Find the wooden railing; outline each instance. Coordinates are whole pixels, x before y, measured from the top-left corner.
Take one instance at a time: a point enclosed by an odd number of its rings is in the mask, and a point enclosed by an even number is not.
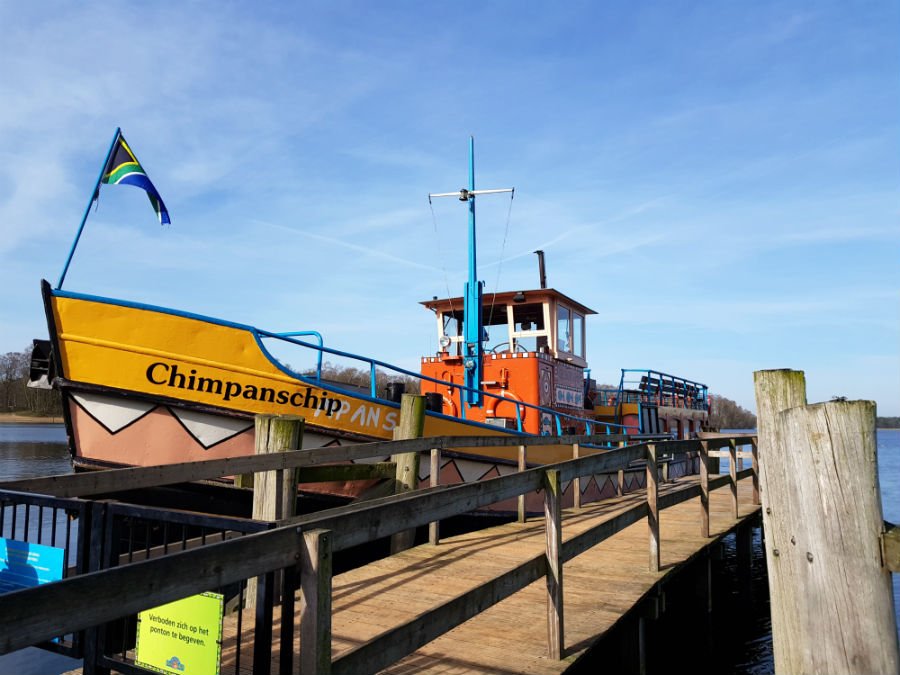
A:
[[[731,491],[733,516],[738,517],[737,482],[746,477],[754,478],[754,503],[759,503],[755,436],[703,440],[667,441],[631,445],[478,482],[447,486],[438,486],[279,521],[275,529],[209,545],[0,596],[0,654],[103,623],[226,584],[283,570],[292,577],[300,570],[301,673],[354,673],[378,671],[544,576],[547,580],[549,653],[556,659],[562,656],[565,642],[563,595],[564,563],[646,516],[649,524],[649,568],[658,572],[660,558],[659,511],[700,496],[700,533],[709,537],[709,491],[728,485]],[[495,578],[401,626],[392,629],[331,662],[331,561],[333,553],[542,489],[547,550]],[[0,485],[0,489],[35,490],[64,496],[78,496],[252,472],[279,470],[337,461],[454,448],[555,445],[572,444],[574,454],[597,437],[489,437],[430,438],[278,453],[269,455],[22,481]],[[567,541],[562,542],[561,487],[565,482],[594,474],[618,473],[637,460],[646,460],[646,500]],[[698,452],[701,466],[700,483],[660,495],[659,457]],[[730,474],[710,478],[708,458],[719,448],[728,448]],[[293,593],[287,593],[282,610],[282,630],[293,636]],[[738,446],[751,446],[752,467],[737,470]],[[282,651],[281,672],[291,672],[293,655]]]
[[[254,455],[143,467],[133,467],[19,480],[0,483],[0,489],[39,493],[61,497],[81,497],[205,480],[256,472],[276,471],[406,453],[463,448],[479,448],[553,446],[562,446],[618,443],[632,441],[635,435],[597,435],[527,436],[452,436],[421,438],[398,441],[383,441],[342,446],[294,450],[263,455]]]

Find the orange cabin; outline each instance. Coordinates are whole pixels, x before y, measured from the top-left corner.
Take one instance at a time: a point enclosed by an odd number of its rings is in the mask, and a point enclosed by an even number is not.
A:
[[[463,316],[463,298],[435,299],[420,303],[436,313],[439,349],[435,356],[422,357],[421,373],[425,376],[451,383],[444,385],[428,381],[421,381],[421,394],[441,395],[443,414],[512,429],[520,428],[529,433],[584,432],[584,423],[564,416],[593,417],[593,411],[585,396],[585,317],[597,313],[554,289],[485,294],[482,303],[482,316],[485,333],[482,389],[485,394],[481,406],[469,406],[464,403],[464,393],[460,386],[465,383]],[[564,414],[556,416],[521,404],[545,407]]]

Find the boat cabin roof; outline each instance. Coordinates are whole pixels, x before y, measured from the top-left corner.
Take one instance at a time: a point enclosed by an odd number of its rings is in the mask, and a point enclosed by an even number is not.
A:
[[[484,293],[482,297],[483,305],[529,304],[549,302],[561,303],[585,315],[597,314],[598,313],[560,292],[551,288],[493,293]],[[462,310],[464,299],[460,296],[453,298],[435,298],[419,303],[436,312],[457,312]]]

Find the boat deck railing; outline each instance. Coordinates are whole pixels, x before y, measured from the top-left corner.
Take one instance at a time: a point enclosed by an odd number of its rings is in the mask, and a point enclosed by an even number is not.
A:
[[[650,369],[622,369],[619,387],[610,405],[634,402],[644,404],[705,411],[709,411],[709,397],[707,385]]]
[[[527,411],[533,410],[539,415],[547,415],[551,417],[555,434],[583,432],[587,435],[627,433],[626,425],[604,422],[587,417],[516,400],[483,390],[476,390],[461,384],[430,377],[372,358],[327,347],[323,343],[321,335],[313,331],[274,333],[254,328],[257,337],[271,339],[316,351],[316,369],[307,374],[288,368],[270,353],[269,358],[292,376],[321,385],[326,383],[323,377],[322,354],[328,354],[363,364],[368,374],[368,397],[383,402],[391,402],[378,395],[379,373],[383,377],[434,383],[451,391],[460,412],[460,418],[465,419],[468,406],[465,401],[465,393],[475,391],[483,397],[512,404],[516,412],[516,432],[524,433],[524,419]],[[360,395],[359,390],[349,385],[346,389],[328,380],[328,386],[356,396]],[[306,335],[317,337],[318,345],[297,338]],[[486,424],[490,428],[496,428]]]

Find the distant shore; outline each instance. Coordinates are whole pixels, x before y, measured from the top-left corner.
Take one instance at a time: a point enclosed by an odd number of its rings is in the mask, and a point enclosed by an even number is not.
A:
[[[0,424],[62,424],[64,421],[62,416],[43,416],[25,415],[13,413],[0,413]]]

